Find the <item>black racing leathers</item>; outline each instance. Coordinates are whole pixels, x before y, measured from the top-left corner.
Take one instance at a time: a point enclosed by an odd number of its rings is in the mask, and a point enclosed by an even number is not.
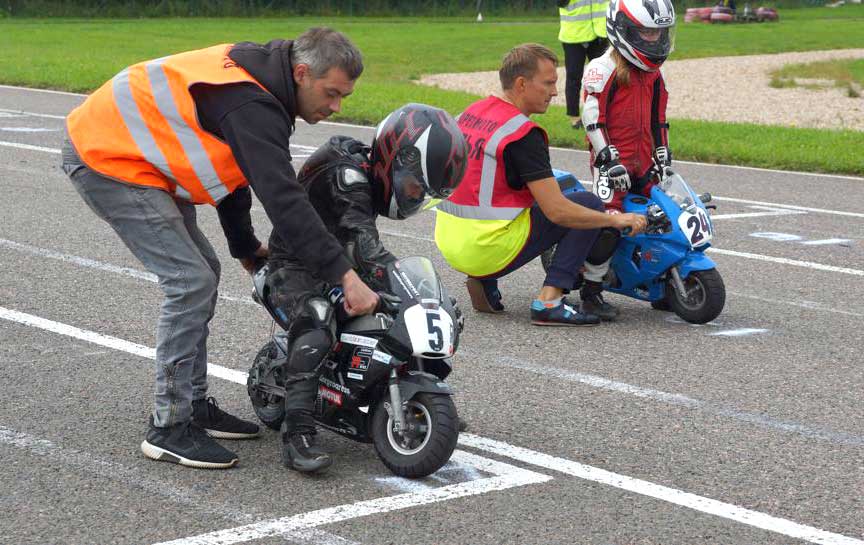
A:
[[[334,286],[307,270],[275,230],[269,240],[271,270],[266,280],[269,302],[279,318],[280,325],[288,330],[291,344],[286,373],[286,419],[282,429],[284,441],[294,434],[315,432],[311,415],[317,390],[317,379],[321,363],[335,341],[336,311],[326,293]],[[378,184],[372,180],[368,165],[369,148],[351,138],[338,136],[332,138],[312,154],[299,173],[298,180],[307,192],[310,201],[328,230],[341,243],[360,277],[375,291],[386,290],[386,266],[396,258],[386,250],[380,240],[376,225],[377,210],[375,204],[380,198]]]

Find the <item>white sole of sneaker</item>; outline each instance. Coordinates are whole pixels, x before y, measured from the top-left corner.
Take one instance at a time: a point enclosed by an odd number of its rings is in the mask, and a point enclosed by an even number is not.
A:
[[[178,464],[183,466],[204,469],[223,469],[232,467],[237,464],[238,460],[236,457],[229,462],[224,463],[214,462],[206,462],[188,459],[179,455],[166,450],[151,444],[145,440],[141,444],[141,452],[148,458],[158,461],[164,461]]]
[[[261,436],[261,432],[254,434],[234,433],[208,429],[204,428],[206,433],[211,437],[220,439],[233,440],[240,440],[253,439],[257,438]]]

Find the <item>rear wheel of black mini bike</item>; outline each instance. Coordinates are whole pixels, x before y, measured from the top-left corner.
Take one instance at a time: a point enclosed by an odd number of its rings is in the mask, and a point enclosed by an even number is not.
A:
[[[272,341],[264,346],[256,356],[247,379],[247,389],[254,411],[261,422],[268,427],[279,432],[285,415],[283,398],[263,391],[256,386],[263,381],[271,385],[275,385],[272,374],[268,374],[269,362],[275,347]]]
[[[389,398],[383,398],[378,404],[372,419],[372,436],[376,451],[384,464],[396,475],[408,478],[420,478],[430,475],[442,467],[450,458],[458,440],[458,416],[451,396],[431,393],[420,393],[404,404],[406,428],[401,433],[394,430],[395,421],[388,412]]]

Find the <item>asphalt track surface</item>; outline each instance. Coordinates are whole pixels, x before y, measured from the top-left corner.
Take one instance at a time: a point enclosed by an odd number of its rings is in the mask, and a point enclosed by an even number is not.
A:
[[[321,438],[337,459],[329,474],[312,478],[285,470],[279,463],[278,435],[269,431],[261,440],[227,444],[240,455],[241,465],[229,471],[202,471],[146,460],[138,450],[151,402],[155,326],[161,294],[152,278],[80,199],[58,166],[64,115],[82,100],[81,96],[2,87],[0,93],[0,408],[0,542],[14,544],[172,543],[425,544],[720,544],[864,544],[864,380],[862,346],[864,267],[864,179],[683,163],[677,168],[697,189],[717,195],[715,251],[710,252],[728,287],[727,307],[715,322],[695,327],[632,299],[610,296],[623,309],[620,321],[593,328],[539,328],[530,325],[528,308],[543,276],[537,262],[501,281],[507,313],[488,317],[471,311],[461,275],[448,268],[432,243],[433,211],[402,223],[380,220],[384,243],[397,255],[429,255],[467,313],[466,330],[451,379],[459,412],[470,424],[450,464],[430,478],[415,482],[393,477],[370,448],[324,432]],[[198,220],[224,260],[220,303],[210,331],[211,392],[226,409],[253,418],[243,382],[247,368],[271,329],[266,314],[249,301],[250,280],[229,256],[214,210],[201,206]],[[370,141],[370,128],[324,123],[310,127],[301,123],[292,142],[297,165],[331,134],[347,134]],[[554,149],[553,164],[587,178],[587,157],[583,152]],[[262,238],[270,228],[259,204],[252,216]]]

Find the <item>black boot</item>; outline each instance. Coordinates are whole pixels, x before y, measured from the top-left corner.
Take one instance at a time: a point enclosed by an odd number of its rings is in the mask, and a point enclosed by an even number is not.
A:
[[[605,301],[602,294],[602,283],[591,281],[586,279],[580,291],[581,302],[581,312],[588,314],[593,314],[598,316],[605,321],[613,321],[620,313],[619,309]]]
[[[328,468],[332,463],[332,458],[322,449],[316,445],[316,433],[314,427],[300,426],[293,428],[288,423],[286,417],[286,422],[283,426],[282,461],[287,468],[306,473],[317,472]]]

